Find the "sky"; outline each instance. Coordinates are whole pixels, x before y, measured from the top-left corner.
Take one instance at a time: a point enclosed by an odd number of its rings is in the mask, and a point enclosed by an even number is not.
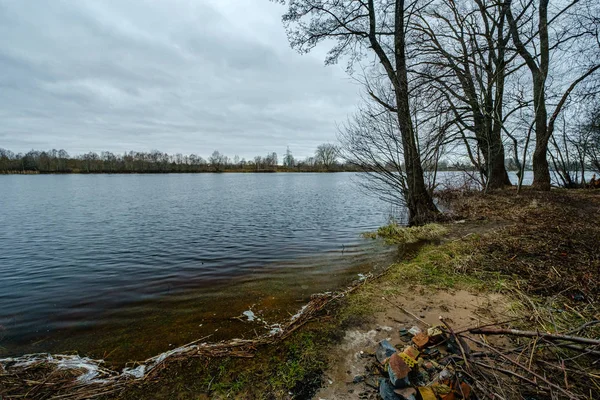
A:
[[[170,153],[198,154],[205,157],[218,150],[227,155],[249,158],[275,151],[282,156],[288,145],[295,157],[311,156],[318,144],[336,141],[337,128],[354,110],[359,101],[359,89],[346,74],[344,65],[324,66],[326,46],[302,56],[290,48],[281,20],[285,6],[265,0],[43,0],[32,2],[17,0],[0,0],[0,146],[18,152],[63,148],[72,154],[103,150],[115,152],[160,150]]]

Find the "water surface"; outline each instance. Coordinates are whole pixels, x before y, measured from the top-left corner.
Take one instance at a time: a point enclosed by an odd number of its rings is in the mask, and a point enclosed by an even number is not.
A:
[[[285,319],[314,293],[338,288],[372,267],[386,252],[359,234],[386,223],[389,208],[375,198],[364,195],[354,182],[354,174],[276,174],[70,175],[0,176],[0,356],[37,352],[73,351],[120,361],[144,358],[211,333],[213,340],[259,332],[265,328],[232,319],[250,308],[273,322]]]

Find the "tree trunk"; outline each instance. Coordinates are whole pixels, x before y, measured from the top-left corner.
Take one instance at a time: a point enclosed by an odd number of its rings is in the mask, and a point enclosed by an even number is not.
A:
[[[551,186],[551,179],[549,169],[549,164],[547,158],[548,146],[549,140],[547,120],[547,114],[545,98],[545,75],[538,73],[533,78],[534,92],[535,124],[535,130],[536,140],[534,153],[532,158],[534,179],[533,179],[532,188],[545,191],[550,190]]]
[[[435,220],[439,213],[425,184],[420,154],[416,141],[414,128],[410,114],[408,82],[404,20],[405,10],[404,0],[396,0],[395,15],[395,36],[394,40],[395,56],[395,89],[398,119],[401,132],[408,188],[406,202],[409,213],[409,225],[420,225]]]
[[[500,144],[500,148],[492,151],[488,155],[488,189],[499,189],[508,186],[512,185],[505,166],[505,154],[504,149],[501,142]]]
[[[407,181],[406,197],[405,201],[409,212],[409,225],[419,225],[435,220],[439,213],[425,184],[422,165],[411,117],[409,103],[408,76],[406,61],[405,22],[405,7],[404,0],[396,0],[395,4],[394,39],[394,63],[390,60],[377,39],[376,26],[376,18],[374,0],[368,0],[369,16],[369,39],[373,49],[384,68],[394,88],[396,104],[396,112],[400,128]]]
[[[543,139],[537,138],[537,131],[536,134],[536,144],[534,153],[532,158],[533,166],[533,173],[534,177],[533,179],[532,188],[546,191],[551,189],[551,179],[549,169],[549,164],[547,159],[548,141],[544,141]]]
[[[536,141],[534,153],[532,159],[534,177],[532,187],[538,190],[550,190],[551,184],[549,165],[547,158],[548,144],[552,131],[548,126],[545,92],[546,77],[548,73],[549,56],[548,18],[547,16],[549,0],[539,0],[538,16],[539,16],[538,26],[539,42],[539,65],[537,65],[536,60],[533,55],[529,52],[521,40],[519,34],[519,28],[510,10],[511,0],[507,0],[505,5],[513,42],[519,53],[524,60],[530,70],[532,75],[533,85],[535,121],[535,131]]]

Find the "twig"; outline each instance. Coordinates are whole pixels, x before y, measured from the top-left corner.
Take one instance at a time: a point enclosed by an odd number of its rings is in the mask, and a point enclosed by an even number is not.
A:
[[[586,322],[586,323],[577,328],[572,330],[565,333],[565,335],[569,335],[580,331],[583,330],[588,327],[591,326],[598,324],[600,324],[600,320],[594,320],[592,321]]]
[[[516,366],[529,373],[549,386],[559,391],[571,399],[579,399],[580,397],[551,382],[543,376],[538,374],[525,366],[515,361],[509,357],[505,355],[493,347],[485,343],[472,338],[473,337],[465,336],[468,339],[479,345],[487,348],[512,364]],[[536,386],[540,386],[537,383]]]
[[[442,323],[447,327],[451,335],[455,338],[456,342],[460,349],[465,366],[465,367],[469,373],[473,373],[471,371],[470,363],[467,361],[466,353],[461,342],[461,338],[457,335],[456,334],[450,326],[441,315],[439,318]]]
[[[477,326],[477,328],[482,328],[494,326],[504,325],[513,322],[518,321],[524,319],[522,318],[514,318],[512,319],[500,322],[486,324],[484,325]],[[467,328],[465,328],[454,332],[457,334],[459,334],[467,332],[476,328],[471,327]]]
[[[522,375],[518,374],[515,372],[510,370],[504,369],[486,364],[476,361],[473,363],[482,367],[497,371],[502,373],[516,377],[537,387],[539,387],[538,383]]]
[[[431,325],[415,315],[404,308],[394,303],[385,297],[381,298],[386,301],[400,310],[406,314],[412,317],[419,322],[428,327],[431,327]]]
[[[555,340],[562,340],[591,345],[600,345],[600,340],[581,337],[566,335],[551,334],[534,331],[524,331],[512,329],[486,328],[475,328],[468,331],[474,334],[499,335],[509,335],[527,337],[537,337],[552,341]]]

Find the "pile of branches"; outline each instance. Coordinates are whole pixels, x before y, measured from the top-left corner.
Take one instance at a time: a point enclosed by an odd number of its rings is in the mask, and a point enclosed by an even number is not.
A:
[[[262,346],[275,344],[286,339],[298,329],[316,317],[319,312],[332,302],[344,297],[357,289],[368,281],[377,278],[370,274],[364,276],[342,291],[317,294],[284,324],[278,325],[275,331],[250,340],[236,339],[215,343],[206,343],[207,336],[144,361],[130,364],[120,372],[102,366],[105,362],[75,355],[32,354],[16,358],[0,359],[0,399],[41,399],[58,398],[68,400],[84,400],[117,393],[124,389],[127,385],[153,379],[170,363],[194,357],[253,357],[257,349]]]
[[[562,334],[512,329],[505,324],[494,324],[454,331],[445,320],[446,333],[452,341],[458,344],[458,354],[448,358],[454,369],[469,380],[478,398],[502,398],[506,399],[519,398],[542,399],[550,398],[587,399],[600,397],[600,339],[583,336],[593,331],[595,327],[600,325],[600,320],[593,320]],[[503,336],[509,339],[510,345],[503,346],[491,344],[488,340],[490,336]]]

